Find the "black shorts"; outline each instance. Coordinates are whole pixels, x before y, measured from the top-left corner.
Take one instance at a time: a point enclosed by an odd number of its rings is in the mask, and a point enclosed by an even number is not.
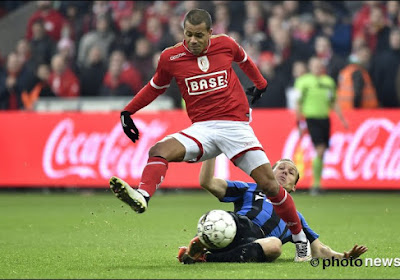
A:
[[[315,146],[319,144],[325,144],[327,148],[328,146],[329,148],[330,129],[330,118],[322,119],[306,118],[307,127],[313,143],[314,145]]]
[[[241,245],[253,242],[258,239],[265,237],[263,232],[258,225],[254,224],[247,216],[239,215],[230,211],[226,211],[231,214],[235,221],[237,226],[237,230],[236,235],[233,241],[227,247],[220,249],[210,249],[209,252],[219,252],[228,251]]]

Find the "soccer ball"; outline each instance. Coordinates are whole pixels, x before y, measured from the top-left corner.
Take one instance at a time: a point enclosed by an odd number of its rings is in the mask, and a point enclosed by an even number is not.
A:
[[[237,228],[234,218],[227,212],[223,210],[211,210],[202,216],[199,220],[197,227],[197,234],[200,240],[207,248],[212,249],[216,249],[223,248],[227,246],[233,241],[236,234]]]

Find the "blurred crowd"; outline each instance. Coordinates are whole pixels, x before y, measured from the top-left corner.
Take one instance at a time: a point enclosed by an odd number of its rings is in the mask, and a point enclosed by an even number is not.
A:
[[[7,1],[0,1],[0,19],[8,14],[13,11],[30,1],[8,0],[10,1],[5,0]]]
[[[182,22],[186,12],[194,8],[205,8],[213,17],[213,34],[225,33],[236,39],[255,62],[269,83],[267,93],[256,106],[268,108],[292,108],[295,101],[294,80],[308,71],[308,60],[316,56],[322,60],[325,73],[333,78],[338,86],[347,74],[353,78],[353,83],[368,84],[373,87],[380,107],[400,107],[400,1],[394,1],[97,1],[35,1],[38,9],[30,16],[24,37],[19,40],[12,52],[2,55],[0,61],[0,110],[33,109],[35,103],[41,96],[69,97],[90,96],[133,96],[149,81],[154,73],[160,53],[166,48],[183,40]],[[172,97],[176,108],[180,108],[183,104],[177,87],[174,83],[165,94]],[[354,78],[351,71],[341,71],[354,63],[364,71],[360,77]],[[238,67],[233,66],[244,87],[250,86],[251,82]]]

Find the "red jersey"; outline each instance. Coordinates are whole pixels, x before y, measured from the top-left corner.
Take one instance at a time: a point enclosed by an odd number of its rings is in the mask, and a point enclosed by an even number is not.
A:
[[[244,71],[260,90],[268,85],[255,65],[240,46],[230,37],[225,35],[217,35],[210,38],[208,47],[198,56],[192,54],[184,43],[180,43],[163,51],[160,57],[157,69],[155,74],[147,86],[142,89],[125,108],[127,111],[134,112],[150,103],[153,99],[142,100],[141,95],[153,93],[156,97],[165,91],[174,77],[185,101],[188,115],[192,122],[215,120],[249,121],[249,107],[246,95],[239,80],[232,67],[232,62],[237,62]]]
[[[73,73],[70,69],[66,69],[61,75],[58,75],[53,72],[50,75],[49,80],[49,84],[52,90],[57,96],[64,97],[75,97],[80,95],[80,83],[74,72]]]
[[[65,20],[61,13],[54,9],[49,10],[51,11],[45,12],[44,12],[40,10],[36,11],[29,19],[27,27],[26,37],[28,40],[32,40],[32,26],[34,22],[38,19],[42,19],[44,21],[44,25],[46,32],[49,36],[51,38],[55,41],[56,41],[60,40],[61,36],[61,32],[64,24],[65,24]]]

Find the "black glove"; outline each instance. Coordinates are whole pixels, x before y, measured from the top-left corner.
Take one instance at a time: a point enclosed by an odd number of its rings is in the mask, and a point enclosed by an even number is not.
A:
[[[126,135],[135,143],[139,138],[139,132],[133,121],[130,116],[131,116],[131,113],[127,111],[122,111],[120,116],[123,129]]]
[[[253,98],[250,99],[250,104],[252,105],[261,98],[263,93],[266,91],[267,87],[266,87],[263,89],[258,89],[254,86],[253,86],[246,89],[246,95],[247,95]]]

